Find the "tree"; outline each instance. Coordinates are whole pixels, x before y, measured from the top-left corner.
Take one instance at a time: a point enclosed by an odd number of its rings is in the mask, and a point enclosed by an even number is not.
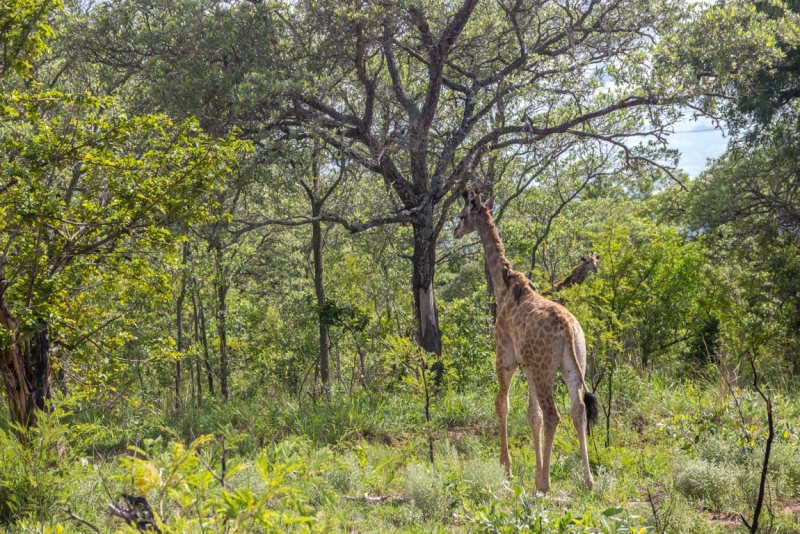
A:
[[[35,409],[44,409],[51,392],[50,381],[52,330],[58,327],[62,315],[69,312],[69,298],[80,293],[88,275],[106,267],[124,265],[126,246],[150,246],[169,241],[170,234],[164,227],[174,221],[201,217],[205,211],[194,202],[204,197],[216,174],[230,171],[241,145],[229,139],[216,142],[200,132],[195,122],[175,123],[163,115],[128,117],[113,99],[42,90],[24,67],[32,55],[44,49],[38,40],[50,30],[44,22],[57,4],[24,2],[10,8],[13,15],[20,13],[22,30],[13,28],[15,17],[2,12],[7,30],[3,34],[4,50],[22,50],[5,57],[0,122],[0,275],[0,319],[3,353],[0,366],[13,422],[27,427],[35,422]],[[21,42],[21,34],[32,41]]]
[[[645,52],[648,42],[669,20],[662,8],[639,2],[592,2],[583,8],[552,3],[498,3],[499,9],[470,0],[452,8],[449,4],[425,6],[394,4],[378,7],[356,2],[347,6],[323,2],[291,11],[283,55],[302,65],[298,72],[326,72],[322,79],[298,79],[281,93],[292,102],[282,110],[297,129],[313,131],[356,163],[382,178],[397,205],[397,212],[381,219],[380,223],[406,223],[413,228],[412,285],[420,346],[439,354],[441,345],[434,289],[437,241],[459,189],[470,180],[483,155],[520,146],[547,147],[546,138],[561,134],[583,139],[601,139],[621,147],[630,161],[653,161],[624,147],[622,140],[638,131],[635,108],[666,103],[669,97],[656,79],[644,83],[632,58]],[[598,91],[603,76],[611,76],[617,84],[632,84],[623,91]]]
[[[779,111],[790,107],[800,94],[800,25],[797,20],[800,4],[795,0],[784,2],[773,1],[735,0],[711,6],[700,17],[688,19],[685,28],[671,36],[665,50],[671,51],[676,72],[689,85],[693,79],[701,87],[700,98],[694,104],[695,109],[727,123],[734,133],[745,133],[752,122],[767,126],[775,119],[780,120]]]
[[[739,0],[713,6],[681,33],[673,46],[684,65],[684,76],[696,79],[706,95],[693,104],[696,110],[726,124],[733,135],[727,151],[693,184],[688,213],[689,224],[706,238],[716,261],[750,266],[749,276],[738,281],[748,294],[748,305],[756,317],[750,322],[752,334],[767,325],[782,324],[788,328],[781,339],[794,340],[779,350],[789,356],[796,373],[800,368],[800,354],[795,333],[800,322],[800,287],[797,283],[800,266],[796,260],[800,246],[800,214],[798,170],[799,140],[797,99],[800,95],[800,27],[796,19],[800,6],[796,1],[785,2]],[[754,288],[750,279],[770,272],[769,283],[760,283]],[[775,337],[766,335],[749,335],[751,340]]]
[[[670,120],[654,113],[659,106],[671,102],[677,94],[666,78],[650,71],[646,60],[659,33],[680,17],[682,3],[626,0],[595,0],[584,6],[547,2],[503,2],[488,4],[468,0],[456,6],[443,2],[429,5],[325,1],[311,4],[198,2],[187,0],[144,5],[132,0],[92,14],[92,28],[80,45],[96,61],[120,72],[143,72],[137,83],[148,87],[149,94],[170,95],[166,100],[173,110],[180,101],[205,116],[221,105],[228,125],[235,124],[269,151],[296,140],[314,136],[384,183],[386,199],[357,222],[340,213],[322,212],[317,218],[341,223],[353,233],[393,222],[412,226],[412,286],[419,344],[432,353],[442,351],[434,288],[437,243],[458,190],[471,180],[483,156],[528,147],[546,152],[560,143],[547,143],[550,136],[568,136],[581,140],[602,140],[620,149],[629,163],[655,163],[649,155],[626,146],[625,141],[637,133],[657,135]],[[652,112],[645,126],[637,109],[646,107]]]

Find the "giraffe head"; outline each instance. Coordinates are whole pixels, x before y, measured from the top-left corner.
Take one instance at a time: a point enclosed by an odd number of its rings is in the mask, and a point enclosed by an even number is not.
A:
[[[589,271],[597,273],[597,263],[599,259],[599,255],[597,255],[593,252],[590,252],[588,256],[582,256],[581,259],[583,263],[583,267]]]
[[[472,232],[477,230],[476,222],[481,218],[485,219],[490,215],[494,200],[493,196],[484,204],[481,202],[480,195],[477,191],[470,190],[466,190],[461,193],[465,203],[464,207],[458,215],[459,222],[453,233],[455,239],[459,239]]]

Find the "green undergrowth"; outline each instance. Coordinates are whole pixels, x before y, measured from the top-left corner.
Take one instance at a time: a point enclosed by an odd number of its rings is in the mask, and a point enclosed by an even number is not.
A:
[[[744,532],[739,514],[750,518],[756,498],[767,431],[763,399],[746,387],[735,390],[736,398],[714,381],[671,381],[663,377],[645,377],[623,369],[615,377],[610,428],[606,428],[607,391],[601,385],[596,392],[603,407],[599,423],[588,440],[595,485],[592,491],[583,486],[576,434],[569,418],[568,394],[561,383],[555,392],[562,417],[556,436],[551,469],[552,491],[546,496],[534,491],[535,457],[526,420],[526,385],[521,377],[514,381],[508,431],[515,478],[508,480],[498,462],[499,446],[492,388],[458,392],[442,389],[431,401],[431,422],[425,421],[423,401],[412,390],[339,397],[329,405],[282,397],[210,403],[189,410],[149,406],[120,410],[114,426],[97,424],[101,416],[80,399],[56,400],[52,409],[26,437],[31,445],[23,447],[10,427],[0,431],[0,532],[92,532],[68,513],[107,531],[135,531],[108,511],[108,505],[127,506],[122,494],[145,497],[162,532],[679,532]],[[773,532],[800,532],[800,404],[794,395],[772,390],[776,430],[761,524]],[[430,460],[429,438],[433,443],[433,464]]]

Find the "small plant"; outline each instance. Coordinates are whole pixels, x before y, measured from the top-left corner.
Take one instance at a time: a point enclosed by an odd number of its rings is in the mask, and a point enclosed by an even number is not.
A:
[[[404,482],[405,494],[415,507],[423,511],[423,516],[431,520],[441,520],[449,507],[451,498],[445,486],[442,476],[431,467],[418,464],[412,464],[407,467]]]
[[[71,416],[71,409],[81,402],[81,397],[74,396],[69,398],[57,397],[50,402],[49,409],[38,412],[36,426],[25,428],[12,424],[13,433],[0,430],[0,525],[13,523],[21,518],[50,517],[68,500],[69,488],[74,479],[78,479],[84,464],[72,462],[71,447],[81,447],[87,440],[98,439],[102,430],[93,425],[68,425],[63,421]]]
[[[449,362],[445,363],[437,355],[426,353],[422,348],[415,346],[408,338],[396,337],[391,339],[390,351],[395,355],[396,362],[401,360],[408,370],[403,376],[403,382],[407,387],[421,398],[423,406],[425,433],[427,437],[429,457],[430,463],[434,464],[434,423],[431,415],[432,403],[436,388],[441,386],[443,369],[450,367]]]
[[[484,503],[491,501],[491,499],[501,497],[505,494],[508,494],[506,477],[504,469],[495,459],[490,460],[476,461],[466,463],[463,467],[463,481],[466,483],[468,492],[466,498],[473,501]]]
[[[165,534],[183,532],[250,532],[256,529],[260,532],[285,532],[289,525],[306,532],[323,532],[329,526],[318,514],[313,501],[331,502],[333,493],[323,476],[330,466],[332,456],[328,449],[311,450],[305,441],[290,440],[271,446],[258,455],[252,465],[241,463],[224,468],[209,464],[203,457],[201,449],[212,442],[212,436],[202,436],[186,447],[179,443],[163,444],[160,439],[146,441],[143,449],[131,449],[137,455],[120,459],[133,487],[126,499],[148,500],[156,527]],[[234,489],[228,487],[227,478],[247,469],[254,469],[263,487],[255,488],[244,486]],[[117,502],[109,506],[116,515],[114,508],[122,508]],[[133,533],[133,525],[127,528]]]
[[[465,508],[464,520],[474,527],[474,531],[487,534],[555,534],[578,533],[628,533],[643,534],[648,531],[643,517],[625,514],[623,508],[615,507],[608,508],[597,514],[587,511],[581,516],[567,510],[560,512],[548,509],[544,501],[527,495],[520,485],[516,485],[513,489],[515,499],[510,503],[494,500],[489,504],[476,507],[468,504]]]
[[[726,465],[717,465],[701,459],[689,461],[676,471],[674,483],[677,490],[688,498],[696,500],[705,499],[716,510],[720,510],[726,502],[730,500],[737,485],[736,470]]]

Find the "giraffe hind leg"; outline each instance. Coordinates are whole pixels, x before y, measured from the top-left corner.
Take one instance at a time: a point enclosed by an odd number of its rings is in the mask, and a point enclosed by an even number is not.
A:
[[[585,484],[590,490],[594,483],[589,462],[588,454],[587,433],[588,428],[587,413],[587,407],[583,399],[584,389],[585,389],[583,373],[581,368],[576,366],[575,360],[572,353],[565,355],[562,371],[562,377],[569,391],[571,400],[571,415],[578,437]]]
[[[532,431],[535,451],[536,465],[536,480],[540,480],[541,470],[543,466],[541,440],[543,421],[543,414],[537,398],[532,373],[527,372],[528,379],[529,401],[527,415],[528,422]]]
[[[552,382],[548,388],[541,384],[537,388],[537,396],[543,415],[543,420],[544,440],[542,448],[542,469],[537,468],[538,475],[536,481],[536,488],[543,493],[547,493],[550,488],[550,464],[555,433],[560,420],[560,416],[553,397]]]

